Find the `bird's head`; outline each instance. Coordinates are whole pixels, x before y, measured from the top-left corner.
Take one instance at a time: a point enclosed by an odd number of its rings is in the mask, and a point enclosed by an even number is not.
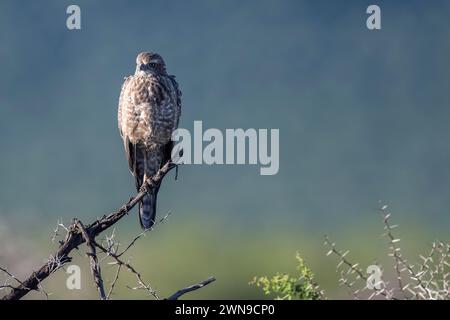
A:
[[[151,52],[143,52],[137,55],[136,62],[136,74],[140,74],[144,73],[149,74],[166,74],[165,63],[163,59],[159,54]]]

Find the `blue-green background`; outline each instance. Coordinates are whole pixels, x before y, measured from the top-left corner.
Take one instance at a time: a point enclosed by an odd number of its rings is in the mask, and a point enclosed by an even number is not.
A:
[[[254,276],[280,271],[293,272],[295,251],[300,250],[331,297],[346,297],[337,286],[334,259],[326,256],[321,237],[326,233],[354,254],[363,266],[385,257],[378,200],[389,204],[405,249],[413,258],[436,238],[448,240],[450,199],[450,67],[450,1],[197,1],[75,1],[81,8],[82,30],[70,31],[66,29],[66,8],[73,1],[0,1],[0,262],[22,277],[42,263],[52,250],[49,239],[58,218],[67,223],[76,216],[86,223],[122,205],[134,192],[116,125],[117,100],[123,77],[133,72],[137,52],[155,50],[165,58],[169,73],[176,74],[183,92],[182,127],[192,129],[193,120],[202,120],[204,128],[280,128],[280,170],[276,176],[260,176],[258,166],[185,166],[180,169],[178,182],[169,176],[160,190],[158,216],[173,212],[168,221],[146,237],[130,252],[137,267],[163,296],[180,287],[215,274],[219,281],[189,296],[193,298],[261,298],[261,293],[246,283]],[[55,298],[95,297],[95,290],[86,270],[81,293],[64,289],[64,271],[46,283]],[[124,244],[140,231],[136,217],[131,216],[116,226],[117,236]],[[382,30],[372,32],[366,28],[366,6],[376,3],[382,8]],[[123,277],[119,283],[116,298],[145,298],[144,293],[126,289],[135,280]],[[82,252],[75,254],[77,263],[84,266],[88,263]],[[108,280],[114,269],[104,266]]]

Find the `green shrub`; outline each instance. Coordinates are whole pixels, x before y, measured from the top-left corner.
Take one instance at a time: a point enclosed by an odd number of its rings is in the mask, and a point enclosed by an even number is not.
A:
[[[278,273],[271,278],[265,276],[261,277],[255,277],[251,283],[261,288],[266,295],[272,296],[277,300],[318,300],[324,298],[323,293],[317,284],[314,280],[314,275],[310,268],[307,267],[299,253],[296,253],[296,259],[298,264],[296,268],[299,273],[295,278],[287,274]]]

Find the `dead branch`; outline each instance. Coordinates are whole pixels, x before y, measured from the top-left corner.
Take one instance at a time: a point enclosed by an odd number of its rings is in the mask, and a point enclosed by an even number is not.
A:
[[[120,273],[122,265],[118,265],[114,279],[111,284],[110,289],[107,295],[106,300],[109,300],[111,295],[118,280]]]
[[[183,295],[187,293],[192,291],[197,290],[215,281],[216,279],[213,277],[211,277],[197,284],[195,284],[179,290],[167,298],[166,300],[176,300]]]
[[[134,274],[137,279],[139,286],[131,289],[144,289],[151,295],[156,299],[160,299],[155,290],[152,289],[149,285],[144,282],[139,272],[135,271],[137,270],[127,262],[125,262],[119,258],[119,256],[103,247],[103,246],[99,244],[94,241],[94,245],[109,256],[112,257],[119,266],[125,266],[128,270],[129,271]]]
[[[91,235],[87,231],[82,222],[76,219],[75,220],[75,224],[79,227],[85,241],[89,249],[89,253],[87,253],[88,257],[89,255],[91,272],[93,276],[95,285],[96,285],[101,300],[106,300],[106,297],[104,289],[103,282],[101,275],[101,271],[97,256],[95,247],[94,245],[95,241]]]
[[[86,242],[90,250],[89,254],[91,269],[101,299],[107,299],[111,294],[120,272],[120,267],[124,266],[135,275],[140,286],[135,289],[145,289],[153,296],[158,299],[158,297],[152,288],[143,282],[139,273],[128,263],[120,259],[120,256],[132,246],[136,240],[142,236],[141,234],[135,238],[132,242],[122,253],[118,254],[114,253],[108,245],[108,249],[98,244],[95,240],[96,237],[112,226],[129,213],[129,211],[139,203],[149,190],[156,187],[168,172],[177,166],[173,163],[169,161],[153,176],[146,180],[138,193],[133,197],[118,210],[102,217],[85,227],[77,218],[68,227],[64,227],[66,234],[64,241],[60,241],[60,246],[54,255],[43,265],[38,270],[34,272],[25,280],[21,281],[15,277],[5,269],[0,268],[0,270],[7,274],[19,284],[15,286],[9,284],[2,286],[5,289],[9,288],[10,292],[1,299],[6,300],[17,300],[34,290],[41,291],[40,286],[41,282],[65,264],[71,260],[70,254],[72,250],[77,248],[82,244]],[[117,272],[108,295],[105,294],[98,261],[95,248],[98,248],[109,256],[113,258],[118,266]],[[180,290],[169,298],[177,298],[186,293],[200,288],[214,281],[213,277],[196,285]]]

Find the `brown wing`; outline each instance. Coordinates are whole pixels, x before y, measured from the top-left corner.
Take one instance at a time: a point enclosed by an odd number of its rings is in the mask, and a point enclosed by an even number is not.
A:
[[[176,119],[177,117],[175,129],[176,128],[178,128],[179,120],[179,119],[181,115],[181,99],[182,93],[176,80],[176,77],[173,75],[169,75],[168,77],[171,84],[173,88],[172,92],[173,94],[173,98],[176,102],[176,114],[177,112]],[[171,159],[171,155],[174,144],[174,143],[175,142],[171,141],[164,146],[163,154],[164,154],[162,163],[161,164],[161,168],[165,163]],[[180,152],[180,157],[182,154],[182,149]]]
[[[174,75],[170,75],[169,78],[172,85],[174,89],[174,96],[175,94],[174,100],[176,101],[177,117],[176,128],[178,128],[179,120],[179,119],[181,115],[181,99],[182,93],[176,80],[176,78]]]
[[[123,138],[122,123],[123,109],[125,109],[124,103],[125,105],[124,97],[127,86],[130,81],[131,77],[132,76],[129,76],[124,78],[125,81],[124,82],[122,85],[121,90],[119,97],[118,112],[118,126],[119,132],[122,138]]]
[[[127,76],[129,77],[125,77],[125,80],[122,86],[119,98],[118,111],[118,126],[119,132],[123,141],[124,146],[129,168],[132,174],[135,175],[136,171],[136,149],[134,145],[130,141],[128,137],[124,132],[127,131],[122,128],[123,122],[123,117],[126,117],[125,112],[128,108],[129,102],[130,104],[128,90],[129,92],[129,86],[132,76]]]

